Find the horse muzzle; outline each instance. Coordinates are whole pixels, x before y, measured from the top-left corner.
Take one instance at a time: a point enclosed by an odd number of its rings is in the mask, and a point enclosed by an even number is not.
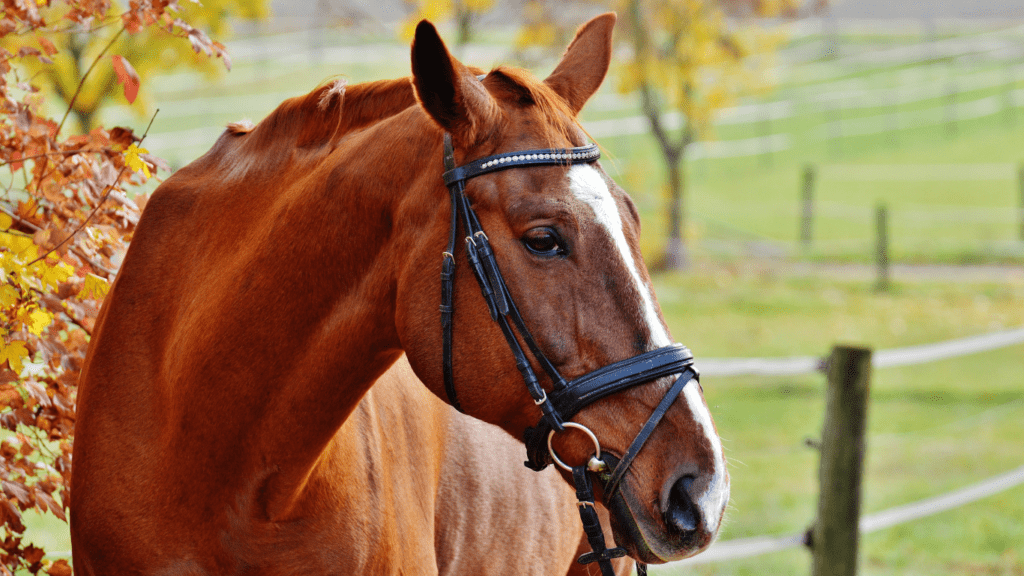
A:
[[[728,475],[716,479],[717,474],[696,475],[689,474],[667,481],[659,498],[643,498],[638,496],[638,486],[629,481],[623,482],[619,488],[605,503],[611,514],[611,525],[616,545],[625,548],[630,556],[644,563],[655,564],[678,560],[692,556],[706,549],[714,540],[718,533],[729,494]]]

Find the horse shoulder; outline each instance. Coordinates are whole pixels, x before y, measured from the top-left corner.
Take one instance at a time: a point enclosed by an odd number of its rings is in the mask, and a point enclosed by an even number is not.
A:
[[[442,449],[447,434],[445,406],[420,384],[402,356],[371,388],[332,439],[313,470],[294,513],[298,522],[287,523],[279,535],[296,544],[295,550],[345,551],[337,560],[344,574],[437,574],[434,546],[434,514],[437,485],[441,471]],[[330,566],[307,560],[301,572],[311,572],[310,566]]]
[[[449,409],[448,442],[438,494],[436,546],[440,574],[505,574],[528,573],[565,574],[574,558],[582,534],[573,491],[553,468],[537,473],[521,465],[525,455],[524,446],[499,428]]]

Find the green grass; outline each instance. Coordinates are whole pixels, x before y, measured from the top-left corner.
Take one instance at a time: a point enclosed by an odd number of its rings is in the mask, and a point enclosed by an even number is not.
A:
[[[855,343],[878,349],[931,342],[1024,324],[1024,286],[929,282],[899,285],[893,294],[876,294],[867,282],[842,282],[720,269],[704,269],[697,273],[663,276],[655,280],[659,298],[675,338],[693,347],[699,363],[701,356],[740,356],[826,354],[833,343]],[[1024,432],[1024,344],[1008,348],[914,367],[875,370],[871,384],[863,510],[867,514],[953,490],[1024,464],[1019,440]],[[824,376],[810,375],[784,378],[702,378],[702,383],[730,462],[733,495],[721,539],[797,533],[807,528],[815,516],[817,497],[817,454],[804,441],[819,438],[824,407]],[[1024,569],[1024,486],[957,509],[863,537],[860,574],[1017,574]],[[663,574],[767,575],[809,573],[810,558],[804,550],[792,550],[759,557],[692,568],[668,567],[653,572]]]

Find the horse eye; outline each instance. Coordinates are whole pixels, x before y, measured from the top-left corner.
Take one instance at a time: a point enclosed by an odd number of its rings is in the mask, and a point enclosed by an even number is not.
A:
[[[565,250],[561,245],[561,239],[556,231],[547,227],[543,227],[533,229],[527,232],[522,239],[523,243],[529,251],[536,255],[540,256],[549,257],[564,254]]]

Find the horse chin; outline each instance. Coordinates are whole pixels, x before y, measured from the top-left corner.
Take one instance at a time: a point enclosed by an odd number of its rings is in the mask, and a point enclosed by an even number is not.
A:
[[[706,549],[712,543],[715,535],[703,530],[685,535],[669,529],[665,522],[659,516],[654,516],[644,507],[639,502],[625,482],[618,492],[606,506],[610,512],[612,532],[616,545],[623,547],[632,558],[647,564],[660,564],[690,557]]]

